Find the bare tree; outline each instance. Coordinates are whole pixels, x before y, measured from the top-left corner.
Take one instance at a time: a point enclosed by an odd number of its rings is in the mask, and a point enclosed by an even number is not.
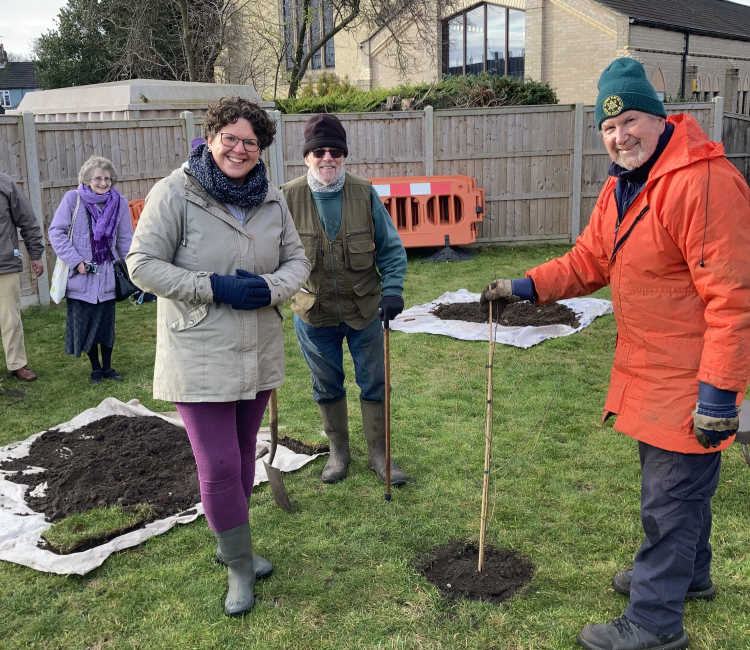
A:
[[[141,76],[203,82],[212,82],[216,79],[214,69],[218,58],[224,48],[228,25],[249,0],[115,0],[116,7],[110,14],[108,19],[113,31],[121,35],[122,43],[116,63],[116,74],[120,79]]]
[[[315,56],[320,56],[329,42],[342,31],[367,34],[368,38],[382,34],[388,41],[388,51],[394,66],[404,72],[413,68],[414,57],[419,53],[436,56],[439,43],[439,19],[443,11],[458,0],[276,0],[279,11],[279,17],[269,15],[269,3],[258,3],[243,15],[245,33],[248,25],[252,25],[252,41],[242,34],[242,28],[236,29],[226,43],[237,43],[222,55],[223,60],[232,62],[230,76],[237,77],[242,70],[251,79],[267,82],[255,86],[269,88],[267,81],[272,69],[274,76],[274,96],[276,96],[280,74],[284,72],[289,85],[288,97],[296,97],[305,74]]]

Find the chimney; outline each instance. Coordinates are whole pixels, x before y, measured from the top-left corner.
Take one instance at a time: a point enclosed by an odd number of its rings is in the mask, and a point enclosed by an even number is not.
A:
[[[0,68],[4,68],[5,66],[8,62],[8,57],[6,52],[2,43],[0,43]]]

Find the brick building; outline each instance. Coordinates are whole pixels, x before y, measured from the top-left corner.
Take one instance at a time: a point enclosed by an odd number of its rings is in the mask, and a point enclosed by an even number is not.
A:
[[[655,87],[668,99],[680,98],[706,100],[720,94],[726,98],[725,111],[750,114],[750,7],[723,0],[495,0],[486,3],[469,0],[435,3],[434,18],[424,31],[406,29],[404,34],[412,43],[407,75],[395,63],[395,55],[386,29],[368,31],[364,25],[353,31],[340,31],[311,62],[305,79],[312,79],[326,70],[363,88],[395,86],[403,82],[431,81],[450,73],[487,71],[548,82],[556,91],[561,103],[593,103],[596,96],[596,82],[606,63],[619,56],[632,56],[643,63]],[[280,29],[295,27],[295,8],[303,0],[264,0],[278,3]],[[314,39],[333,18],[326,0],[316,0],[319,25],[313,19],[307,39]],[[267,87],[255,77],[256,88]],[[226,81],[243,82],[230,76]],[[437,6],[448,7],[438,14]]]

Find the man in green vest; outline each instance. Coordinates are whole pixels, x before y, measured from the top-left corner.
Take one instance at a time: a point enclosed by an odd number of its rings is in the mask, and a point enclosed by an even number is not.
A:
[[[330,454],[322,473],[322,480],[328,484],[345,479],[350,459],[348,420],[343,364],[343,340],[347,342],[354,364],[356,382],[359,387],[363,427],[368,449],[368,466],[385,482],[385,381],[382,321],[385,326],[403,310],[403,281],[406,270],[406,253],[394,224],[369,181],[346,172],[344,162],[348,152],[345,129],[337,117],[328,113],[310,117],[305,124],[303,154],[308,173],[283,185],[283,191],[312,268],[308,281],[292,299],[296,335],[312,376],[313,396],[320,409],[324,430],[329,440]],[[409,477],[391,460],[390,475],[391,485],[402,485]]]

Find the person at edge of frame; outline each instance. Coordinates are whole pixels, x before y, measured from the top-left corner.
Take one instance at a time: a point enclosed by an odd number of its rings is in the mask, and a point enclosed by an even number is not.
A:
[[[684,600],[713,600],[716,590],[711,578],[711,500],[719,480],[721,451],[730,446],[738,429],[738,413],[750,376],[750,228],[750,191],[743,177],[725,156],[722,144],[710,141],[690,114],[668,116],[641,64],[632,58],[617,58],[601,73],[594,116],[612,163],[588,225],[568,253],[527,271],[524,278],[495,280],[482,291],[482,303],[512,296],[541,303],[588,294],[610,284],[618,333],[603,421],[616,415],[615,429],[637,440],[641,471],[641,519],[644,537],[631,568],[618,572],[613,579],[614,590],[630,598],[623,615],[606,623],[585,625],[578,637],[579,644],[590,650],[678,649],[688,647],[688,635],[683,626]]]
[[[28,367],[21,313],[21,275],[23,264],[19,247],[18,232],[20,228],[22,238],[30,256],[30,267],[35,277],[40,277],[44,269],[42,259],[44,248],[41,228],[33,212],[31,204],[10,176],[0,172],[0,333],[4,350],[6,365],[10,373],[19,380],[29,382],[37,379],[37,375]]]
[[[307,173],[285,184],[282,188],[312,267],[309,279],[292,300],[295,330],[302,353],[311,372],[313,397],[319,408],[325,433],[329,440],[330,454],[322,473],[322,482],[333,483],[346,478],[350,461],[348,417],[343,365],[343,343],[345,339],[353,360],[356,382],[360,390],[360,406],[368,453],[368,466],[385,483],[385,373],[383,328],[405,308],[402,295],[407,259],[403,245],[391,218],[370,182],[346,171],[347,134],[340,120],[333,114],[317,114],[305,122],[302,149]],[[409,477],[391,459],[390,478],[392,485],[403,485]]]

